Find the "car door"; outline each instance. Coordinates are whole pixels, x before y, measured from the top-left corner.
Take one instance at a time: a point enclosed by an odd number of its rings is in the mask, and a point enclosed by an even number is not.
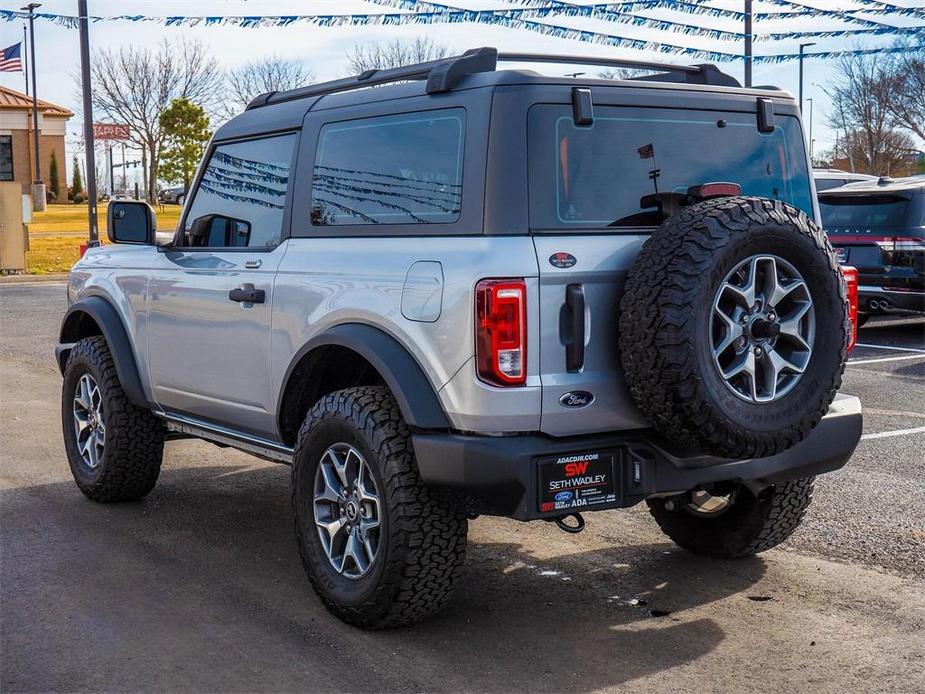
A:
[[[147,342],[150,376],[155,400],[165,412],[205,421],[257,435],[271,436],[275,429],[275,402],[271,402],[269,379],[269,353],[273,294],[276,270],[286,250],[289,174],[298,135],[290,133],[255,139],[213,143],[207,163],[200,172],[189,207],[182,220],[182,231],[160,255],[159,266],[149,281],[147,304]]]

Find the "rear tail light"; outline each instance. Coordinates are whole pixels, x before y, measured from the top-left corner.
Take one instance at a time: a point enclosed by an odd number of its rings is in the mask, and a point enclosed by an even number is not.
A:
[[[476,287],[476,350],[478,374],[480,379],[491,384],[503,386],[523,386],[526,380],[526,285],[523,279],[491,279],[480,281]]]
[[[857,339],[858,321],[858,270],[850,266],[841,266],[841,270],[847,285],[848,314],[851,324],[848,347],[849,352],[854,347]]]

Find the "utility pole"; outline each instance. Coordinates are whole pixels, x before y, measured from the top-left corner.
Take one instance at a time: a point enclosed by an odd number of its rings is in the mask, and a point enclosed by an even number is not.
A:
[[[804,99],[803,96],[804,92],[803,88],[804,78],[804,48],[807,47],[817,45],[813,42],[805,43],[799,44],[799,104],[801,113],[802,115]]]
[[[33,2],[20,9],[29,13],[29,27],[31,58],[30,58],[32,78],[33,116],[34,166],[34,178],[31,191],[33,208],[36,211],[44,211],[46,207],[46,198],[45,187],[41,173],[41,168],[39,144],[40,130],[39,132],[36,74],[35,44],[34,29],[34,10],[42,5]]]
[[[753,27],[753,0],[744,0],[745,19],[744,72],[744,87],[752,87]]]
[[[97,191],[92,108],[87,0],[78,0],[78,13],[81,68],[81,83],[82,87],[85,151],[86,157],[89,229],[88,234],[88,246],[94,246],[99,244],[97,209],[98,196]]]

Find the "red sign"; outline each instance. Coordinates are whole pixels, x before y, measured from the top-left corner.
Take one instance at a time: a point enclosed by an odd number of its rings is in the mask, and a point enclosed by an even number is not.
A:
[[[100,123],[93,123],[93,130],[94,138],[98,140],[125,140],[129,139],[129,126],[122,124]]]

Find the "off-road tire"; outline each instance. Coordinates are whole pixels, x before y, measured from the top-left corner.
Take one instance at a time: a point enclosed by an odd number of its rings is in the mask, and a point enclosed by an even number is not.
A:
[[[779,453],[804,439],[826,412],[841,383],[850,328],[847,311],[845,282],[824,231],[802,212],[779,201],[752,197],[731,197],[696,203],[667,220],[645,243],[629,273],[620,306],[619,347],[627,385],[637,405],[659,432],[689,450],[730,458],[764,457]],[[816,332],[812,355],[800,380],[790,391],[771,403],[744,402],[726,386],[712,360],[710,337],[713,296],[729,272],[745,258],[768,252],[793,263],[807,283],[814,304]]]
[[[159,475],[163,455],[164,429],[162,422],[149,411],[132,403],[125,394],[118,377],[113,359],[105,339],[99,335],[79,340],[70,353],[65,369],[62,391],[62,425],[65,447],[72,475],[80,491],[93,501],[106,503],[141,499],[154,488]],[[79,378],[86,373],[90,373],[99,386],[102,398],[102,415],[106,431],[105,445],[99,465],[94,469],[87,466],[78,451],[73,416],[73,401]]]
[[[299,432],[293,461],[291,494],[297,540],[303,564],[312,585],[326,607],[344,622],[366,629],[388,628],[417,622],[439,611],[449,600],[465,559],[467,521],[463,512],[445,501],[422,484],[416,465],[410,432],[392,395],[385,387],[359,387],[338,391],[324,397],[309,411]],[[381,500],[383,528],[376,557],[367,574],[355,579],[343,577],[332,567],[319,538],[313,515],[314,474],[324,451],[334,443],[348,443],[360,451],[373,471]]]
[[[665,508],[665,499],[658,498],[647,501],[650,512],[664,533],[679,546],[695,554],[717,558],[737,558],[751,556],[777,546],[789,538],[801,522],[812,498],[814,477],[790,481],[768,488],[755,497],[746,487],[740,487],[732,504],[726,511],[714,516],[701,516],[684,508],[670,511]]]

